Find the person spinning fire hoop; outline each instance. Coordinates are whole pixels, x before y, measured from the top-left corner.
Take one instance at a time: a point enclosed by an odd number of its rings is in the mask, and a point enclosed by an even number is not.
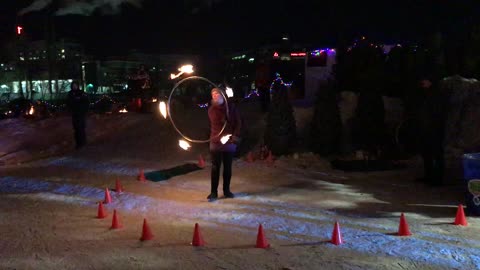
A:
[[[237,149],[237,145],[240,141],[240,134],[242,123],[239,112],[233,104],[229,103],[228,106],[228,116],[225,103],[228,102],[224,97],[222,90],[218,88],[213,88],[211,91],[212,100],[211,105],[208,110],[208,114],[210,126],[210,145],[209,145],[212,163],[211,176],[211,192],[207,199],[212,202],[218,198],[218,189],[220,174],[220,167],[223,162],[223,193],[226,198],[234,198],[234,194],[230,191],[230,185],[232,173],[232,163],[234,154]],[[231,135],[225,143],[220,140],[226,135]],[[225,129],[221,132],[225,124],[227,122]]]

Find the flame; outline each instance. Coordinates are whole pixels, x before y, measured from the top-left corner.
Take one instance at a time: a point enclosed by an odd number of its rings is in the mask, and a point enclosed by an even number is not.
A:
[[[226,94],[228,98],[229,96],[229,98],[234,96],[233,89],[229,87],[226,87]]]
[[[179,69],[180,72],[182,73],[186,73],[190,74],[194,72],[193,67],[193,65],[187,64],[189,65],[185,65],[180,68]]]
[[[123,107],[123,109],[118,112],[121,113],[127,113],[128,112],[125,107],[124,109]]]
[[[162,100],[159,104],[159,108],[160,112],[165,119],[167,118],[167,112],[166,103],[163,101]]]
[[[230,134],[223,136],[220,140],[222,144],[224,144],[229,140],[232,135]]]
[[[191,147],[189,143],[187,141],[183,140],[179,140],[179,145],[182,149],[187,150]]]
[[[34,113],[34,108],[35,107],[31,106],[29,111],[28,114],[29,115],[33,115]]]
[[[180,76],[185,73],[190,74],[194,72],[193,67],[193,65],[188,64],[183,66],[178,69],[180,72],[177,74],[170,74],[170,79],[174,79]]]

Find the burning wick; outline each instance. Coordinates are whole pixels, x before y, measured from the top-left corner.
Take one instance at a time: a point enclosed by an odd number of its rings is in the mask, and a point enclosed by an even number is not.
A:
[[[189,143],[184,140],[179,140],[179,145],[182,149],[187,150],[191,147]]]
[[[159,108],[160,112],[165,119],[167,118],[167,112],[166,103],[163,101],[162,100],[159,104]]]
[[[234,96],[233,89],[229,87],[226,87],[226,94],[228,98],[229,96],[229,98]]]
[[[184,65],[177,70],[181,71],[177,74],[170,74],[170,79],[174,79],[180,76],[185,73],[190,74],[194,72],[193,67],[193,65]]]
[[[223,136],[220,140],[222,144],[224,144],[229,140],[232,135],[230,134]]]

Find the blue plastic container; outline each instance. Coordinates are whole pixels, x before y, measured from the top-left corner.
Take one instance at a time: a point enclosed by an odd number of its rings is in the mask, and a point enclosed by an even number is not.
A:
[[[471,215],[480,216],[480,153],[473,153],[469,154],[463,154],[463,160],[464,178],[466,186],[466,202],[467,212]]]

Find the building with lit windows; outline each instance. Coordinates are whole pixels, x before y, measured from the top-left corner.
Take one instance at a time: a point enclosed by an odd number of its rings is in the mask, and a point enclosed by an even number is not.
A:
[[[148,74],[151,82],[150,88],[157,94],[166,95],[172,87],[170,79],[170,73],[175,73],[180,66],[187,63],[196,66],[199,61],[200,57],[195,55],[161,54],[146,54],[137,52],[133,52],[127,55],[107,57],[100,60],[86,60],[82,62],[82,81],[84,82],[87,92],[102,93],[119,93],[123,91],[127,91],[137,83],[134,78],[138,71],[142,65]]]
[[[39,41],[18,43],[16,49],[16,55],[15,59],[11,59],[6,63],[0,63],[0,75],[1,85],[0,92],[2,96],[11,99],[18,97],[23,97],[35,99],[44,99],[52,97],[59,97],[69,91],[69,86],[72,80],[76,79],[80,79],[81,71],[81,60],[83,56],[83,49],[81,45],[63,40],[52,44],[48,46],[46,41],[43,40]]]

